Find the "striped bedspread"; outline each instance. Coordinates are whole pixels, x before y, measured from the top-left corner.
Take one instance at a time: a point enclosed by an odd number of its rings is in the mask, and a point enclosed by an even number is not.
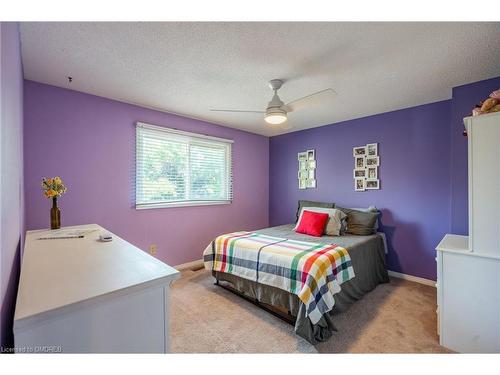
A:
[[[348,252],[345,248],[332,244],[322,244],[299,241],[269,236],[252,232],[236,232],[217,237],[204,251],[204,263],[206,269],[235,275],[250,280],[282,289],[294,294],[305,304],[306,314],[313,324],[317,323],[326,312],[332,310],[334,303],[334,295],[340,291],[340,285],[354,277],[354,272]]]

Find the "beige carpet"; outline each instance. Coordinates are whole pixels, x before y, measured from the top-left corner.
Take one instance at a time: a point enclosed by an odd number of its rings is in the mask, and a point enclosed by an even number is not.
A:
[[[393,278],[389,284],[382,284],[358,301],[346,312],[335,317],[334,321],[338,330],[328,341],[314,346],[293,333],[293,327],[241,298],[213,284],[213,279],[209,271],[183,271],[181,279],[175,282],[172,289],[171,342],[171,351],[175,353],[369,353],[445,353],[450,351],[439,345],[436,330],[436,290],[432,287]]]

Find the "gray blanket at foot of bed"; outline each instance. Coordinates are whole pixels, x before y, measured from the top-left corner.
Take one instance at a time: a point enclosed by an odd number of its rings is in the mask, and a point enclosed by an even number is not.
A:
[[[353,303],[372,290],[380,283],[387,283],[389,279],[385,264],[385,251],[383,238],[379,235],[362,236],[314,237],[298,234],[293,231],[293,225],[285,225],[277,227],[267,228],[256,232],[278,237],[304,241],[323,243],[334,243],[347,249],[351,258],[355,274],[354,278],[341,285],[341,291],[334,296],[335,304],[331,312],[323,315],[322,319],[314,326],[306,316],[304,306],[297,296],[286,291],[274,287],[261,284],[226,273],[214,272],[214,276],[221,282],[227,282],[235,289],[242,293],[263,303],[275,306],[290,312],[296,319],[295,332],[312,344],[325,341],[336,331],[333,320],[336,313],[346,311]]]

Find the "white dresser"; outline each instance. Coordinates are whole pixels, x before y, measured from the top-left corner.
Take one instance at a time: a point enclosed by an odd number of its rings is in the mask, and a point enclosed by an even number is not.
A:
[[[179,272],[115,235],[112,242],[99,242],[99,234],[107,232],[97,224],[68,227],[93,230],[83,238],[43,240],[38,239],[48,230],[27,231],[14,320],[15,347],[17,352],[112,353],[168,353],[169,337],[169,290],[171,282],[179,277]]]
[[[438,328],[441,345],[459,352],[480,353],[500,353],[500,113],[464,118],[468,136],[469,236],[462,236],[447,234],[437,247],[437,270]]]

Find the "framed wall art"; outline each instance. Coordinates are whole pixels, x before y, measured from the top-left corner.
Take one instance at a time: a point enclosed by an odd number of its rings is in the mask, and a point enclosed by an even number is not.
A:
[[[367,144],[366,147],[366,155],[367,157],[372,156],[378,156],[378,145],[377,143],[373,143],[371,144]]]
[[[364,168],[362,169],[354,169],[354,178],[366,178],[366,174],[367,170]]]
[[[377,156],[368,156],[370,157],[366,157],[366,167],[377,166],[379,166],[379,157]]]
[[[380,181],[377,179],[367,179],[365,185],[365,189],[370,190],[376,190],[380,189]]]
[[[298,185],[299,189],[316,188],[316,167],[315,150],[308,150],[303,152],[299,152],[297,156],[298,164],[298,171],[297,175],[298,179]]]
[[[353,155],[354,157],[359,156],[366,156],[366,147],[364,146],[360,146],[362,147],[354,147],[353,150]]]
[[[365,191],[366,186],[365,183],[366,180],[363,178],[355,178],[354,181],[354,185],[355,191]]]
[[[378,143],[370,143],[363,146],[353,147],[353,155],[355,162],[353,171],[354,187],[355,191],[376,190],[380,190],[380,182],[378,174],[378,168],[380,165],[380,158],[378,152]]]
[[[355,156],[355,169],[360,169],[365,168],[365,157],[363,156]]]

